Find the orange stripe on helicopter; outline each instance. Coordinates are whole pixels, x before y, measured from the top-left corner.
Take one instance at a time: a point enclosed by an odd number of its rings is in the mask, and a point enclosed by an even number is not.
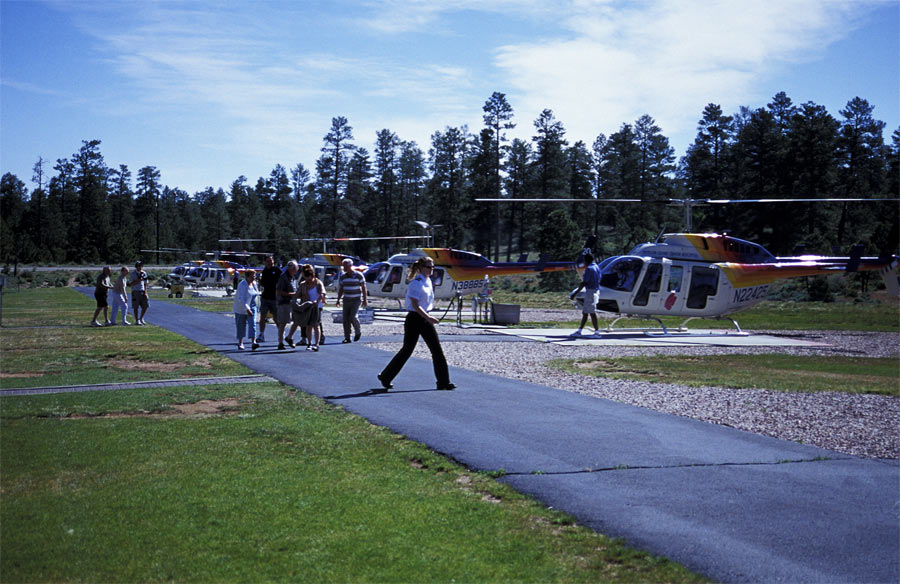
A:
[[[490,277],[506,275],[525,274],[539,272],[570,271],[575,269],[574,262],[549,262],[542,265],[542,270],[538,270],[539,262],[516,262],[494,263],[477,253],[447,248],[422,248],[424,253],[433,259],[436,265],[443,268],[455,281],[462,281],[480,279],[486,275]]]
[[[780,279],[808,276],[829,275],[846,270],[847,262],[820,262],[808,261],[803,262],[766,263],[762,264],[720,263],[716,264],[721,268],[734,288],[740,288],[768,284]],[[858,266],[858,271],[872,271],[882,269],[884,265],[874,264],[862,264]]]

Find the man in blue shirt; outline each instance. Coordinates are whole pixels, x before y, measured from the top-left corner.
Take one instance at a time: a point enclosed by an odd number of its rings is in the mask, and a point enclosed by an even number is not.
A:
[[[582,310],[582,316],[579,328],[573,334],[572,336],[581,335],[589,314],[590,315],[594,330],[594,334],[599,334],[598,319],[596,313],[596,309],[599,298],[600,272],[599,266],[594,262],[592,254],[585,254],[584,259],[586,267],[583,275],[583,279],[576,290],[570,294],[570,299],[574,299],[578,292],[583,288],[585,289],[584,300]]]

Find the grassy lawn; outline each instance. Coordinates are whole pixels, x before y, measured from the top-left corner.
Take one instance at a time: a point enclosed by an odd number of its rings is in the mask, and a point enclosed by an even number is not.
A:
[[[0,337],[0,388],[49,386],[206,376],[223,376],[253,373],[243,366],[211,350],[154,326],[140,327],[88,327],[95,306],[92,299],[70,288],[27,289],[3,295],[3,331]]]
[[[642,581],[690,582],[702,580],[674,563],[632,550],[620,542],[575,525],[570,517],[542,506],[484,474],[474,473],[417,444],[314,397],[273,383],[182,387],[10,397],[0,397],[0,469],[0,572],[6,582],[67,581],[111,582],[150,581],[360,581]],[[73,290],[29,290],[29,296],[14,300],[4,294],[2,373],[22,359],[33,369],[66,353],[72,377],[110,380],[112,371],[88,351],[78,352],[65,331],[74,329],[84,345],[108,343],[106,352],[119,355],[142,343],[154,351],[152,363],[178,357],[174,344],[196,355],[204,349],[156,327],[93,329],[83,326],[93,312],[91,299]],[[217,412],[199,415],[184,411],[180,405],[205,401],[222,406]],[[24,327],[38,317],[26,305],[43,306],[42,328]],[[20,346],[14,359],[7,354],[10,337]],[[116,341],[91,335],[130,332]],[[148,379],[150,371],[130,376]]]
[[[781,391],[805,392],[828,391],[890,395],[900,397],[900,367],[896,358],[865,358],[834,356],[801,356],[770,354],[764,355],[668,356],[601,358],[551,361],[550,365],[569,372],[610,378],[682,384],[692,386],[713,386],[737,388],[760,388]]]

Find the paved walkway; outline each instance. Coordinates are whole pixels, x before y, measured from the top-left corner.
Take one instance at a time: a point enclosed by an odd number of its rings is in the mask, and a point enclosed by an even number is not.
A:
[[[219,351],[261,373],[328,400],[476,469],[506,471],[500,480],[574,516],[582,524],[678,562],[716,580],[728,582],[900,582],[900,463],[868,460],[614,402],[451,367],[455,392],[435,391],[430,361],[411,359],[389,393],[375,393],[376,375],[392,356],[359,343],[344,345],[330,342],[317,353],[299,350],[279,352],[268,342],[257,352],[235,350],[233,339],[234,323],[229,317],[154,300],[146,320]]]

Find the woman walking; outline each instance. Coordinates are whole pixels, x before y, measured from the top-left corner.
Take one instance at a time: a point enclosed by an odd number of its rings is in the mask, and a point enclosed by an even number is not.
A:
[[[308,339],[307,351],[318,351],[322,339],[320,328],[321,310],[325,303],[326,293],[324,285],[316,276],[314,268],[309,264],[304,264],[301,270],[302,280],[295,295],[293,317],[294,323],[289,334],[290,338],[298,327],[305,327],[306,338]]]
[[[256,350],[258,346],[258,324],[257,320],[259,290],[255,281],[256,271],[248,268],[244,273],[244,279],[238,284],[233,307],[235,315],[237,341],[239,350],[244,350],[243,338],[245,331],[252,344],[252,350]]]
[[[97,319],[101,310],[104,311],[105,325],[110,325],[109,314],[108,293],[113,287],[111,280],[111,271],[109,266],[105,266],[97,280],[94,294],[97,307],[94,314],[91,325],[97,327],[104,326]]]
[[[404,345],[377,377],[385,390],[393,388],[392,382],[413,352],[420,336],[424,339],[431,353],[438,390],[452,390],[456,386],[450,382],[448,366],[434,325],[440,321],[427,312],[433,308],[434,296],[431,278],[435,262],[429,257],[424,257],[419,259],[411,266],[408,277],[411,278],[407,289],[405,307],[408,312],[404,324]]]
[[[120,269],[120,274],[113,286],[113,290],[109,293],[112,300],[112,304],[111,325],[117,325],[116,320],[117,312],[121,311],[121,319],[123,325],[130,325],[126,317],[128,308],[127,303],[127,292],[126,288],[128,275],[128,268],[123,265]]]

